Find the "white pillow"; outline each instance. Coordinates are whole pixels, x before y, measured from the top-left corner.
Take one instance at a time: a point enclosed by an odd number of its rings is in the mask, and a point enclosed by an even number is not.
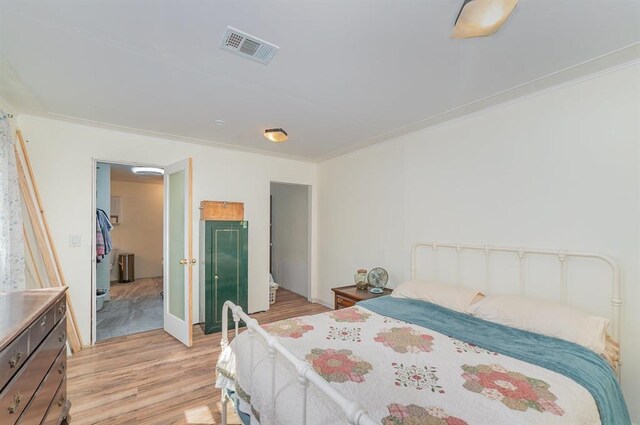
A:
[[[460,312],[466,313],[469,307],[476,297],[484,297],[479,291],[441,283],[417,280],[411,280],[401,284],[393,290],[391,296],[398,298],[408,298],[426,301]]]
[[[605,350],[606,332],[609,323],[608,319],[587,314],[576,308],[554,302],[535,299],[516,295],[490,295],[468,308],[471,314],[482,319],[512,327],[566,340],[586,347],[598,354],[602,354]]]

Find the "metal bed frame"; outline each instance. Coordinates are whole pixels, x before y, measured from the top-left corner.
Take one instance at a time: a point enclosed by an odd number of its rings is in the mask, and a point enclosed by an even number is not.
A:
[[[444,249],[454,250],[456,254],[457,272],[458,282],[462,283],[462,277],[463,263],[461,255],[464,251],[473,251],[480,252],[484,255],[485,263],[485,292],[492,293],[492,267],[492,253],[506,253],[517,256],[519,277],[518,282],[519,294],[526,294],[526,271],[527,259],[533,255],[557,259],[561,288],[561,303],[568,304],[567,293],[568,280],[567,275],[567,263],[572,258],[578,258],[591,259],[604,264],[610,268],[611,274],[610,286],[612,295],[610,300],[612,308],[611,321],[613,337],[620,342],[620,310],[622,302],[620,292],[620,275],[618,267],[612,259],[606,256],[595,253],[558,250],[548,250],[528,248],[501,247],[486,245],[439,243],[419,243],[414,245],[412,249],[411,278],[416,279],[416,261],[417,251],[421,248],[429,248],[433,251],[432,271],[434,280],[438,280],[438,256],[439,250]]]
[[[561,285],[561,302],[567,304],[567,261],[571,258],[585,258],[605,263],[611,269],[611,279],[612,331],[615,339],[620,342],[620,309],[621,305],[619,269],[613,260],[608,257],[594,253],[524,248],[502,247],[483,245],[440,243],[417,243],[412,247],[411,258],[411,278],[416,279],[417,252],[422,248],[430,248],[432,252],[432,272],[435,280],[438,280],[438,250],[450,249],[455,251],[457,267],[457,276],[460,283],[463,272],[463,263],[461,255],[464,251],[475,251],[484,254],[485,273],[484,280],[486,293],[491,293],[493,273],[492,253],[514,254],[518,264],[519,277],[518,282],[519,293],[524,295],[526,288],[526,264],[528,258],[533,255],[557,258]],[[230,309],[235,325],[235,338],[238,334],[240,321],[245,322],[249,338],[261,338],[268,346],[268,355],[271,367],[271,407],[275,409],[277,395],[275,390],[276,374],[276,355],[280,355],[294,367],[297,373],[298,384],[302,391],[302,411],[300,421],[301,425],[307,424],[307,392],[309,385],[313,385],[340,408],[346,421],[353,425],[376,425],[380,423],[372,419],[358,402],[347,398],[338,390],[313,370],[309,363],[302,361],[280,344],[276,338],[265,331],[256,320],[249,317],[241,308],[230,301],[226,301],[223,306],[222,315],[222,333],[221,346],[223,351],[228,345],[228,318]],[[227,425],[227,403],[232,400],[223,388],[221,396],[222,425]],[[253,364],[253,344],[251,342],[250,363]],[[262,425],[270,425],[268,421]]]

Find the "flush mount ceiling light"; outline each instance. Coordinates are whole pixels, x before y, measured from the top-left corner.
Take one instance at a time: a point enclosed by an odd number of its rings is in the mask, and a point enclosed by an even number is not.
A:
[[[269,140],[275,143],[281,143],[287,141],[288,137],[288,135],[286,131],[285,131],[281,128],[273,128],[271,129],[266,129],[264,132],[264,136]]]
[[[518,0],[465,0],[456,20],[455,26],[452,34],[452,38],[467,38],[488,36],[498,31],[510,15],[515,7]]]
[[[154,167],[132,167],[132,172],[138,175],[145,176],[155,176],[164,175],[164,171],[162,168]]]

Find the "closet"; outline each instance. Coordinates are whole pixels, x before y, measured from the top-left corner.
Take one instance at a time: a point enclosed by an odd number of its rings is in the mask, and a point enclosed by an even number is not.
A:
[[[225,301],[230,300],[247,311],[248,265],[248,222],[243,220],[238,221],[216,220],[205,219],[200,221],[200,291],[201,295],[200,306],[201,319],[204,316],[204,323],[203,330],[205,334],[220,332],[222,323],[222,308]]]

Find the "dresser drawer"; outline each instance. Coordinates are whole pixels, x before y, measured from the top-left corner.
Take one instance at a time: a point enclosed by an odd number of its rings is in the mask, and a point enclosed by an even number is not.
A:
[[[49,333],[53,327],[55,323],[54,307],[51,307],[32,324],[29,329],[29,352],[33,352],[43,340]]]
[[[67,355],[66,348],[63,347],[51,368],[20,418],[18,424],[24,425],[39,424],[41,423],[65,375]]]
[[[46,416],[41,425],[59,425],[61,421],[62,412],[66,410],[66,405],[68,404],[66,388],[66,379],[63,380],[51,403],[49,410],[46,415]]]
[[[49,334],[41,345],[30,356],[25,364],[0,394],[0,424],[6,425],[15,424],[41,383],[45,375],[49,370],[66,342],[66,318],[63,318],[53,330]]]
[[[24,363],[27,359],[28,355],[29,331],[25,331],[14,340],[0,355],[0,390],[8,382]]]
[[[336,295],[335,299],[336,309],[346,308],[355,305],[355,301],[351,299]]]

